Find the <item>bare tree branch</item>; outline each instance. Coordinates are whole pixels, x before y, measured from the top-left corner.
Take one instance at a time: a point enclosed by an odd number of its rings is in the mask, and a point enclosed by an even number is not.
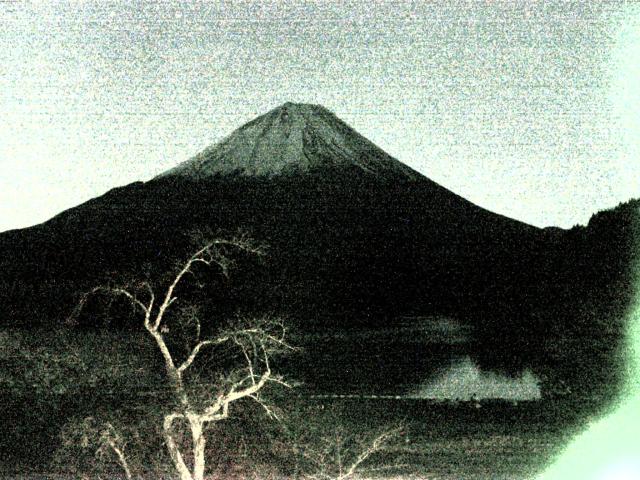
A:
[[[363,468],[363,466],[371,456],[380,451],[386,446],[399,434],[403,427],[399,426],[385,431],[368,441],[350,438],[348,442],[356,444],[346,449],[347,438],[338,430],[331,436],[327,436],[320,439],[322,445],[316,446],[308,446],[304,448],[296,448],[297,452],[312,465],[312,472],[305,477],[314,480],[347,480],[365,472],[370,472],[382,469],[378,468]]]
[[[180,365],[177,370],[181,373],[183,372],[192,365],[201,349],[206,346],[213,345],[218,345],[228,341],[228,337],[225,337],[214,340],[207,340],[198,342],[192,350],[187,358]]]
[[[100,436],[100,440],[102,444],[98,451],[99,453],[103,446],[108,446],[115,454],[117,459],[117,463],[121,466],[125,474],[126,480],[132,480],[132,474],[125,455],[123,445],[122,447],[120,437],[113,426],[109,423],[107,423]]]
[[[194,264],[201,263],[207,266],[216,265],[221,268],[223,274],[228,275],[229,259],[215,249],[220,246],[231,246],[244,251],[258,255],[262,254],[262,249],[254,244],[247,238],[242,236],[231,240],[225,240],[219,239],[210,241],[194,253],[185,263],[179,271],[167,289],[165,296],[155,320],[154,329],[158,329],[166,311],[171,304],[175,301],[174,292],[186,274],[191,272]]]

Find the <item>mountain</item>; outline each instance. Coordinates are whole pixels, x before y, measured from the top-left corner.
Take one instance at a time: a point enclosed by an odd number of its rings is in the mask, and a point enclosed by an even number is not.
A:
[[[418,174],[370,142],[325,108],[315,105],[287,103],[242,126],[221,142],[205,150],[195,157],[160,176],[180,176],[196,180],[205,179],[214,175],[240,172],[246,175],[269,176],[301,173],[328,167],[355,166],[370,174],[387,178],[416,178]]]
[[[191,233],[198,230],[226,237],[242,229],[268,248],[263,262],[250,258],[237,258],[233,274],[221,289],[220,279],[214,276],[203,300],[213,324],[237,313],[273,312],[287,317],[305,345],[305,355],[296,363],[297,373],[323,391],[339,383],[347,390],[368,389],[373,381],[378,389],[392,392],[401,384],[419,383],[426,372],[435,370],[436,352],[458,348],[451,345],[427,345],[400,337],[407,319],[452,319],[473,330],[473,340],[465,347],[483,367],[515,374],[528,367],[552,384],[579,382],[598,356],[612,357],[621,343],[623,310],[631,298],[632,233],[638,204],[631,203],[573,230],[540,229],[488,211],[465,200],[386,154],[323,107],[287,103],[243,126],[222,141],[149,182],[124,186],[63,213],[36,227],[0,234],[1,318],[6,326],[52,325],[62,329],[81,292],[99,284],[148,275],[159,278],[191,250]],[[104,323],[98,307],[83,319],[84,327]],[[353,332],[382,331],[369,342],[353,342]],[[605,383],[615,378],[605,368],[599,378]],[[310,340],[329,333],[330,343]],[[610,335],[602,342],[603,321]],[[203,299],[195,289],[184,295]],[[572,350],[559,351],[566,343]]]

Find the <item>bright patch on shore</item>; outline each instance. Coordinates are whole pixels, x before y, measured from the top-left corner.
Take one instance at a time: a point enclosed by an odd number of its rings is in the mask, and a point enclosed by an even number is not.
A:
[[[522,375],[515,377],[509,377],[491,372],[482,372],[469,356],[465,356],[454,361],[451,366],[441,376],[421,387],[414,396],[427,399],[450,400],[493,399],[522,400],[533,400],[541,398],[540,386],[537,378],[529,371],[525,371]]]

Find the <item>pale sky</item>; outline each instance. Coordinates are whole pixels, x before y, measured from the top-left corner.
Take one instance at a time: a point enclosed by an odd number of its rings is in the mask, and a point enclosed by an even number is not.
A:
[[[640,195],[640,3],[628,1],[579,1],[299,2],[91,1],[61,2],[0,0],[0,231],[35,224],[117,186],[148,179],[190,157],[253,118],[287,101],[322,104],[392,155],[451,190],[488,209],[539,226],[584,224],[592,213]]]

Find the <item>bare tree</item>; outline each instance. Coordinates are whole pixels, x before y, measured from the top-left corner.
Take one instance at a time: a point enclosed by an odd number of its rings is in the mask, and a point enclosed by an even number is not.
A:
[[[402,425],[384,431],[376,436],[370,437],[363,436],[359,437],[347,433],[343,428],[336,428],[334,432],[314,439],[312,444],[307,444],[297,449],[303,460],[307,464],[303,478],[311,480],[347,480],[363,474],[379,470],[403,467],[398,464],[373,467],[369,465],[372,456],[382,452],[395,441],[403,429]]]
[[[70,432],[65,441],[70,441],[79,440],[82,446],[89,447],[90,445],[97,448],[95,452],[95,457],[105,462],[105,457],[109,457],[123,470],[125,480],[133,480],[133,475],[126,452],[126,443],[116,428],[110,422],[106,421],[101,423],[96,421],[95,417],[86,417],[82,422],[77,431]],[[79,439],[72,438],[79,435]]]
[[[196,266],[218,268],[226,277],[231,261],[224,249],[232,248],[260,256],[263,250],[244,236],[228,240],[218,239],[206,242],[179,267],[166,286],[158,293],[149,281],[138,282],[132,286],[98,286],[83,297],[76,314],[81,310],[88,296],[98,294],[121,297],[127,300],[142,317],[144,328],[155,343],[162,357],[175,405],[163,416],[162,433],[173,465],[181,480],[202,480],[205,473],[206,427],[212,423],[228,418],[231,404],[243,399],[250,399],[260,404],[270,416],[275,417],[275,412],[260,396],[261,391],[270,383],[290,386],[271,371],[271,359],[274,354],[292,349],[285,341],[286,328],[280,319],[268,316],[256,319],[243,320],[215,336],[201,339],[202,327],[197,309],[183,309],[194,332],[186,349],[174,348],[169,340],[170,331],[167,320],[177,302],[179,288],[189,275],[194,275]],[[204,352],[215,357],[216,353],[223,355],[220,349],[233,349],[241,359],[241,365],[226,374],[215,392],[210,390],[203,395],[189,384],[187,374]],[[106,428],[101,448],[111,448],[128,479],[132,477],[123,452],[112,429]],[[187,431],[191,441],[187,447],[176,439],[180,427]]]

